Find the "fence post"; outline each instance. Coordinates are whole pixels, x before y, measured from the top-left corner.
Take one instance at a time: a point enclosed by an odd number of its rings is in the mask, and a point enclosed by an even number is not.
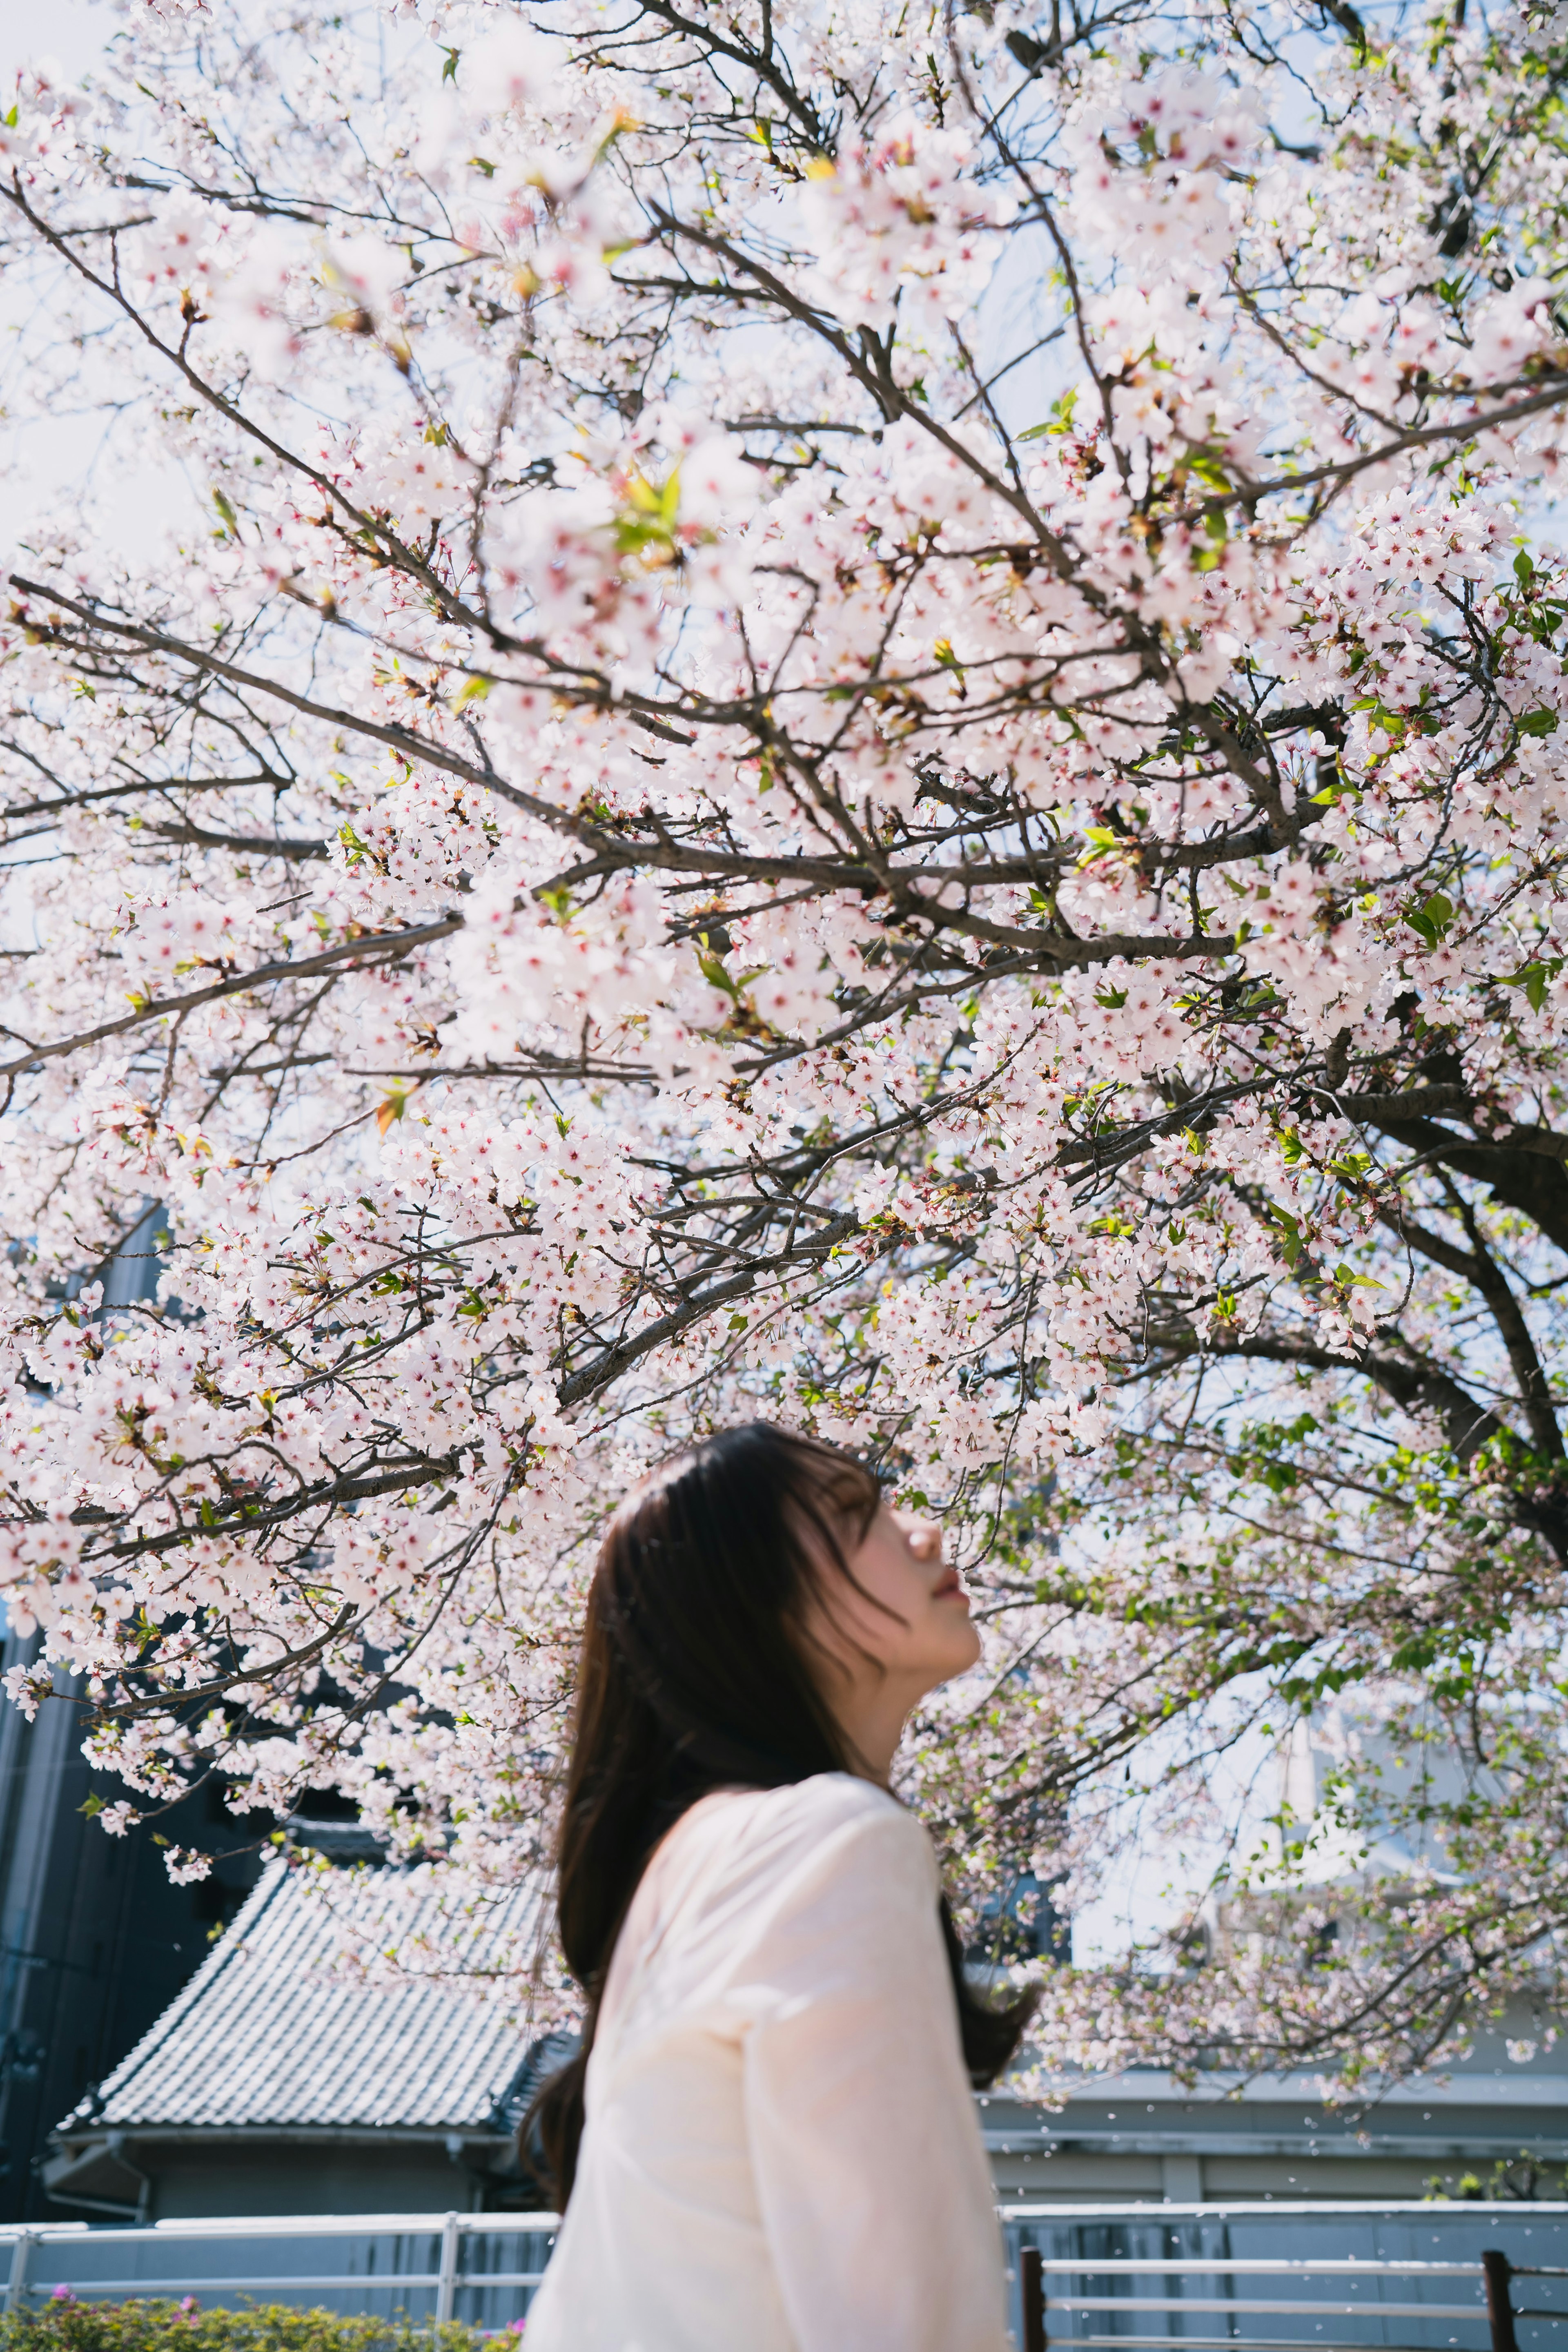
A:
[[[1040,2253],[1035,2246],[1019,2249],[1019,2270],[1022,2319],[1022,2352],[1048,2352],[1043,2277]]]
[[[6,2313],[16,2312],[23,2307],[26,2300],[30,2252],[34,2241],[32,2231],[20,2230],[14,2243],[5,2303]]]
[[[455,2212],[448,2212],[444,2218],[442,2233],[435,2313],[437,2325],[449,2321],[454,2317],[456,2284],[459,2239],[459,2218]]]
[[[1511,2263],[1505,2252],[1496,2249],[1482,2252],[1481,2260],[1492,2352],[1518,2352],[1511,2295]]]

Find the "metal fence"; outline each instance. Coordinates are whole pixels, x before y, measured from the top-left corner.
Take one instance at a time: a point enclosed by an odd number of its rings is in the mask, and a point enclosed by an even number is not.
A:
[[[1069,2218],[1061,2208],[1012,2209],[1007,2215],[1017,2342],[1028,2352],[1075,2346],[1092,2352],[1555,2352],[1568,2326],[1568,2207],[1466,2204],[1397,2208],[1196,2208],[1166,2220],[1156,2210]]]
[[[1010,2206],[1000,2210],[1015,2341],[1026,2352],[1568,2352],[1568,2204],[1340,2204],[1278,2202],[1219,2206]],[[82,2298],[194,2297],[204,2305],[276,2302],[424,2322],[453,2317],[497,2333],[525,2315],[554,2244],[556,2216],[450,2213],[172,2221],[135,2228],[72,2222],[0,2228],[0,2265],[9,2309],[36,2308],[62,2287]]]
[[[195,2297],[201,2304],[287,2303],[387,2316],[402,2312],[417,2320],[460,2318],[488,2331],[502,2329],[525,2313],[544,2271],[558,2226],[554,2215],[448,2215],[191,2220],[128,2229],[70,2223],[0,2230],[0,2260],[8,2259],[7,2310],[36,2306],[65,2288],[77,2297]]]

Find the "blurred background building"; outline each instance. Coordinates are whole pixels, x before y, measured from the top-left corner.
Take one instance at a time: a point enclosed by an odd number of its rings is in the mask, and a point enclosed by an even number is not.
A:
[[[362,1830],[296,1819],[231,1927],[185,1990],[57,2128],[41,2176],[54,2210],[111,2210],[122,2220],[237,2215],[538,2210],[549,2200],[517,2152],[517,2124],[543,2072],[559,2061],[570,2041],[520,2030],[513,1991],[520,1952],[531,1948],[541,1906],[533,1886],[500,1894],[476,1922],[474,1907],[416,1894],[420,1881],[389,1865]],[[386,1969],[382,1955],[396,1947],[402,1971]]]

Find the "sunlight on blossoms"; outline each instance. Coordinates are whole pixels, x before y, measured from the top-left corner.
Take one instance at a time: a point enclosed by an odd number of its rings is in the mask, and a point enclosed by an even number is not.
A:
[[[62,454],[58,478],[16,457],[0,629],[5,830],[0,1590],[24,1654],[5,1691],[29,1718],[76,1675],[110,1835],[142,1835],[197,1786],[257,1823],[335,1789],[435,1901],[484,1912],[548,1864],[584,1589],[604,1515],[650,1464],[695,1433],[763,1415],[851,1445],[945,1528],[973,1591],[987,1655],[920,1717],[900,1768],[992,1966],[1047,1973],[1040,2063],[1322,2068],[1364,2086],[1437,2061],[1483,2003],[1552,1983],[1563,1927],[1564,1275],[1568,590],[1556,519],[1568,404],[1568,35],[1540,11],[1061,11],[741,6],[727,20],[424,0],[304,25],[269,0],[131,0],[87,78],[29,65],[0,102],[7,431]],[[1024,1877],[1082,1924],[1077,1967],[1046,1963],[1006,1925]],[[544,2024],[571,2011],[559,1958],[528,1954],[525,2006]],[[1299,1815],[1287,1793],[1303,1743],[1322,1767]]]

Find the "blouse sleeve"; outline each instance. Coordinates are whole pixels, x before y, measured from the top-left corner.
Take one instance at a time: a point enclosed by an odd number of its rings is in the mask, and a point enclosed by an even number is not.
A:
[[[872,1810],[833,1827],[781,1889],[748,1958],[746,1986],[734,1986],[749,2015],[743,2058],[747,2122],[764,2226],[799,2352],[1004,2352],[1002,2255],[990,2182],[961,2051],[954,1995],[939,1927],[935,1864],[921,1826],[880,1793],[865,1790]]]

